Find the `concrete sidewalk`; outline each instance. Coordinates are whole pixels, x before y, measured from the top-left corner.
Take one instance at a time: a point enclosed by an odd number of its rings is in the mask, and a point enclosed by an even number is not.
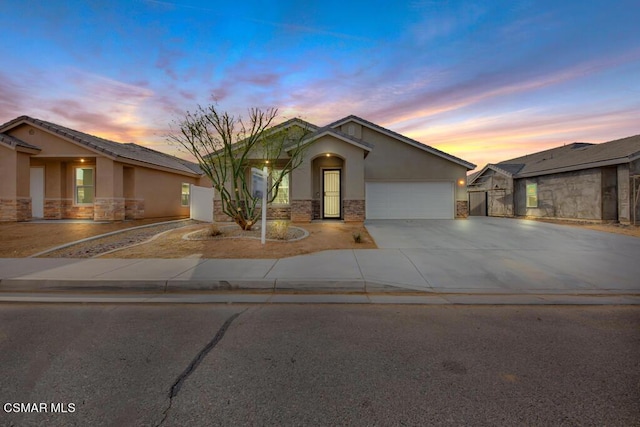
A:
[[[461,251],[389,249],[367,250],[334,250],[282,259],[64,259],[34,258],[0,259],[0,292],[85,292],[89,291],[110,292],[143,292],[166,293],[225,291],[336,293],[423,293],[432,294],[498,295],[573,295],[640,296],[640,282],[636,264],[627,272],[588,271],[588,266],[578,270],[575,266],[556,272],[540,258],[530,253],[531,264],[527,264],[505,253],[491,258],[478,258],[478,251]]]

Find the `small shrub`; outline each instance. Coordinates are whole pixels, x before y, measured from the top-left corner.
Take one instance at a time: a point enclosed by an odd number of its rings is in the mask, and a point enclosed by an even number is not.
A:
[[[352,235],[354,242],[360,244],[358,243],[362,243],[362,236],[360,231],[356,232],[355,231]]]
[[[289,233],[289,221],[273,221],[267,225],[267,230],[266,234],[267,238],[271,239],[282,240],[287,240]]]
[[[217,224],[211,224],[209,228],[209,235],[213,237],[219,236],[222,235],[222,231],[219,228]]]

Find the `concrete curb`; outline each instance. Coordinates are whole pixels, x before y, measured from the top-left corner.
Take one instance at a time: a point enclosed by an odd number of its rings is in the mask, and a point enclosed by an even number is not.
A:
[[[384,304],[407,305],[539,305],[591,306],[614,305],[640,305],[640,295],[615,296],[537,295],[453,295],[447,294],[409,295],[354,293],[280,293],[274,292],[252,293],[215,292],[203,293],[144,293],[112,294],[95,292],[82,294],[57,292],[23,293],[0,292],[0,303],[94,303],[169,304],[173,303],[180,304]]]

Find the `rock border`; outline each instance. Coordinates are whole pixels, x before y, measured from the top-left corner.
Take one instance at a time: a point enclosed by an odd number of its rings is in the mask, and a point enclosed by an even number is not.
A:
[[[188,233],[182,236],[182,240],[193,241],[210,241],[232,239],[242,239],[257,240],[261,240],[261,237],[247,236],[235,236],[223,237],[201,238],[191,238],[190,235],[198,233],[202,231],[202,229],[198,229]],[[310,233],[305,229],[300,227],[294,226],[288,226],[290,228],[302,231],[303,235],[299,237],[290,240],[272,239],[266,238],[266,241],[275,242],[289,243],[298,241],[308,237]],[[228,229],[237,228],[237,225],[228,225],[219,227],[221,229]]]

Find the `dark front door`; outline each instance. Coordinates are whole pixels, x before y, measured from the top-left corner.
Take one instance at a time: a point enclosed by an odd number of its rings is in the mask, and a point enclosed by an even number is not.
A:
[[[340,169],[323,170],[323,218],[340,218],[341,207],[340,204],[340,188],[341,184]]]

